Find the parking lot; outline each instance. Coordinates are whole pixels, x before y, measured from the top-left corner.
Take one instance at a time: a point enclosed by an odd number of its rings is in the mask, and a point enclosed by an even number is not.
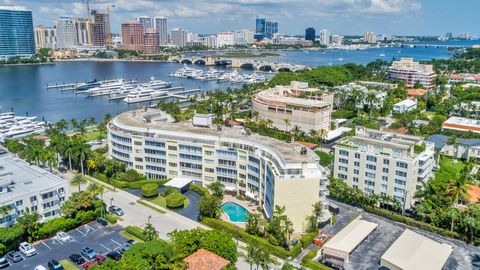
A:
[[[109,227],[105,227],[95,222],[89,223],[67,232],[71,238],[71,240],[64,242],[55,238],[46,239],[39,242],[34,245],[38,254],[31,257],[26,257],[22,254],[24,258],[21,262],[15,263],[11,263],[11,266],[7,269],[25,269],[32,270],[38,265],[42,265],[46,267],[49,260],[54,259],[58,261],[66,259],[72,254],[75,253],[80,254],[81,249],[86,246],[91,248],[96,251],[97,254],[104,255],[123,246],[127,239],[120,235],[119,231],[123,230],[122,226],[117,225]]]

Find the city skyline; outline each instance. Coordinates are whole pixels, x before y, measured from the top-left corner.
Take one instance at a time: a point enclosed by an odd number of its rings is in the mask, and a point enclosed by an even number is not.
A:
[[[480,9],[480,3],[472,0],[465,0],[462,6],[452,2],[442,3],[430,0],[402,0],[388,1],[384,0],[332,1],[319,1],[277,0],[270,0],[266,1],[250,0],[233,1],[229,0],[201,1],[180,0],[173,3],[165,1],[144,0],[132,2],[121,0],[111,0],[112,33],[121,33],[121,23],[142,16],[166,16],[169,20],[169,29],[177,27],[204,34],[246,28],[254,29],[257,16],[280,22],[279,33],[301,35],[307,27],[312,26],[317,29],[327,29],[332,33],[336,33],[344,35],[360,35],[367,31],[397,35],[442,35],[446,32],[452,32],[457,35],[464,32],[475,35],[479,34],[478,29],[471,23],[474,18],[474,10]],[[53,26],[54,19],[61,16],[86,17],[86,10],[82,1],[60,0],[48,2],[36,0],[0,0],[0,5],[23,5],[33,10],[33,20],[35,25]],[[102,11],[106,8],[104,4],[98,4],[96,8]],[[455,13],[449,12],[456,9]]]

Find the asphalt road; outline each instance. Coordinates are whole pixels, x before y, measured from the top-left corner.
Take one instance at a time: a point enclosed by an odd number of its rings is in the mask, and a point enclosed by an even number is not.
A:
[[[33,270],[36,266],[41,265],[46,267],[49,260],[54,259],[58,261],[66,259],[74,253],[80,254],[81,249],[86,246],[90,247],[100,255],[104,255],[111,251],[122,247],[125,243],[127,239],[120,235],[118,232],[124,229],[121,226],[117,225],[109,227],[104,227],[95,222],[91,222],[91,223],[83,225],[66,233],[73,239],[67,242],[63,242],[55,238],[46,239],[38,242],[34,246],[38,254],[31,257],[26,258],[20,262],[10,264],[12,265],[6,269],[24,269]]]

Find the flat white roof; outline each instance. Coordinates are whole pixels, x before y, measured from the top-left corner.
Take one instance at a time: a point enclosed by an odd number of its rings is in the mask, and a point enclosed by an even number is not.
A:
[[[164,184],[164,186],[168,186],[180,189],[184,187],[193,181],[193,178],[185,176],[178,176],[176,177]]]
[[[443,124],[450,124],[466,126],[475,127],[480,127],[480,120],[465,118],[461,117],[457,117],[453,116],[446,120]]]
[[[454,249],[448,245],[439,243],[426,237],[407,229],[402,234],[390,247],[384,254],[381,259],[402,269],[407,270],[441,270]]]
[[[17,11],[30,11],[32,10],[28,8],[23,6],[0,6],[0,10]]]
[[[343,134],[352,130],[352,128],[343,127],[339,127],[334,130],[332,130],[328,132],[326,140],[328,140],[329,141],[339,137]]]
[[[353,221],[327,242],[323,247],[327,249],[331,249],[343,252],[350,254],[373,230],[375,230],[378,224],[363,220],[358,219]]]
[[[417,103],[414,101],[409,99],[405,99],[405,100],[399,102],[393,105],[396,106],[403,106],[410,107],[415,105]]]

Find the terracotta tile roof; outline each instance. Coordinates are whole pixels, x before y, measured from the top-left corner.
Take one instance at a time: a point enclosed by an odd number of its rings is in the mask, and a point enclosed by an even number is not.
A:
[[[465,76],[464,76],[460,74],[452,74],[448,77],[451,79],[464,79]]]
[[[189,265],[188,266],[187,270],[221,270],[225,268],[225,267],[231,262],[215,254],[202,248],[182,260]]]
[[[480,186],[470,185],[468,191],[469,197],[467,202],[474,203],[480,202]]]
[[[407,95],[410,96],[415,96],[417,97],[425,95],[427,92],[427,90],[423,89],[408,89],[407,91]]]
[[[302,145],[308,148],[313,150],[314,149],[318,146],[317,144],[306,142],[300,141],[296,141],[294,142]]]
[[[408,130],[406,127],[401,127],[397,129],[392,129],[384,128],[383,131],[390,132],[392,132],[402,134],[406,134]]]

